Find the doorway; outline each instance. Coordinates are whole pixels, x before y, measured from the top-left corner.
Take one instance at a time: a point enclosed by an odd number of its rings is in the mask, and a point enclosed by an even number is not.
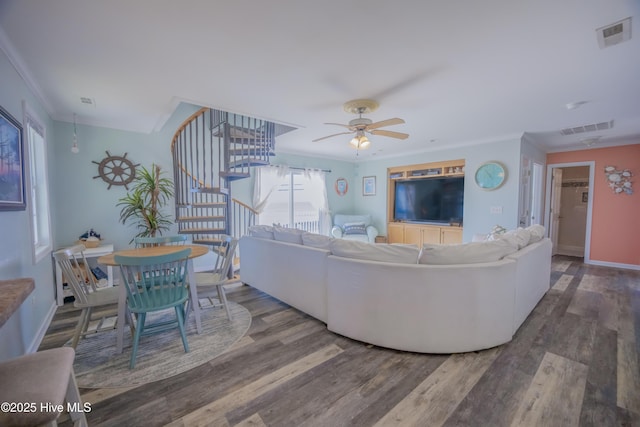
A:
[[[593,187],[594,162],[576,162],[578,163],[555,164],[547,165],[547,181],[545,222],[549,236],[553,244],[553,254],[583,257],[585,263],[589,261],[591,220]]]

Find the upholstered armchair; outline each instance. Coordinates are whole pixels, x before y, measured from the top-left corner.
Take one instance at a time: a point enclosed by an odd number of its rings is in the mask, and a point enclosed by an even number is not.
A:
[[[375,243],[375,239],[378,234],[378,231],[376,227],[372,225],[371,215],[354,215],[336,214],[334,217],[334,224],[331,230],[331,234],[333,237],[351,240],[355,240],[372,243]]]

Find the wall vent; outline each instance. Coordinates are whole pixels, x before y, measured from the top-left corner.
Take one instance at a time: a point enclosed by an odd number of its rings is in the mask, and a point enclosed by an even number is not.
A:
[[[596,29],[598,41],[600,48],[605,48],[631,39],[631,17],[625,19],[604,27]]]
[[[91,106],[95,107],[95,102],[93,98],[85,97],[80,97],[80,101],[82,105],[83,104],[87,106]]]
[[[597,131],[612,129],[614,121],[612,119],[611,121],[594,124],[585,125],[571,128],[561,129],[560,133],[565,136]]]

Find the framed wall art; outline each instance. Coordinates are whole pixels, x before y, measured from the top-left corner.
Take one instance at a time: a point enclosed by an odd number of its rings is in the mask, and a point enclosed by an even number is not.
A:
[[[23,132],[21,124],[4,109],[0,106],[0,211],[15,210],[26,210],[24,175],[24,163]]]
[[[365,176],[367,177],[363,177],[363,196],[372,196],[376,194],[376,177],[374,176]]]
[[[341,177],[341,178],[336,179],[336,181],[334,187],[336,192],[339,196],[343,196],[347,193],[348,189],[348,183],[346,179]]]

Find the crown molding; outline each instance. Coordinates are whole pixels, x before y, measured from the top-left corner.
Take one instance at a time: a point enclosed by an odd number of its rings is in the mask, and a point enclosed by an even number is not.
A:
[[[50,117],[54,117],[54,109],[51,104],[42,91],[39,85],[31,73],[28,68],[2,28],[0,28],[0,50],[3,51],[14,68],[23,80],[28,88],[34,95],[46,111]]]

